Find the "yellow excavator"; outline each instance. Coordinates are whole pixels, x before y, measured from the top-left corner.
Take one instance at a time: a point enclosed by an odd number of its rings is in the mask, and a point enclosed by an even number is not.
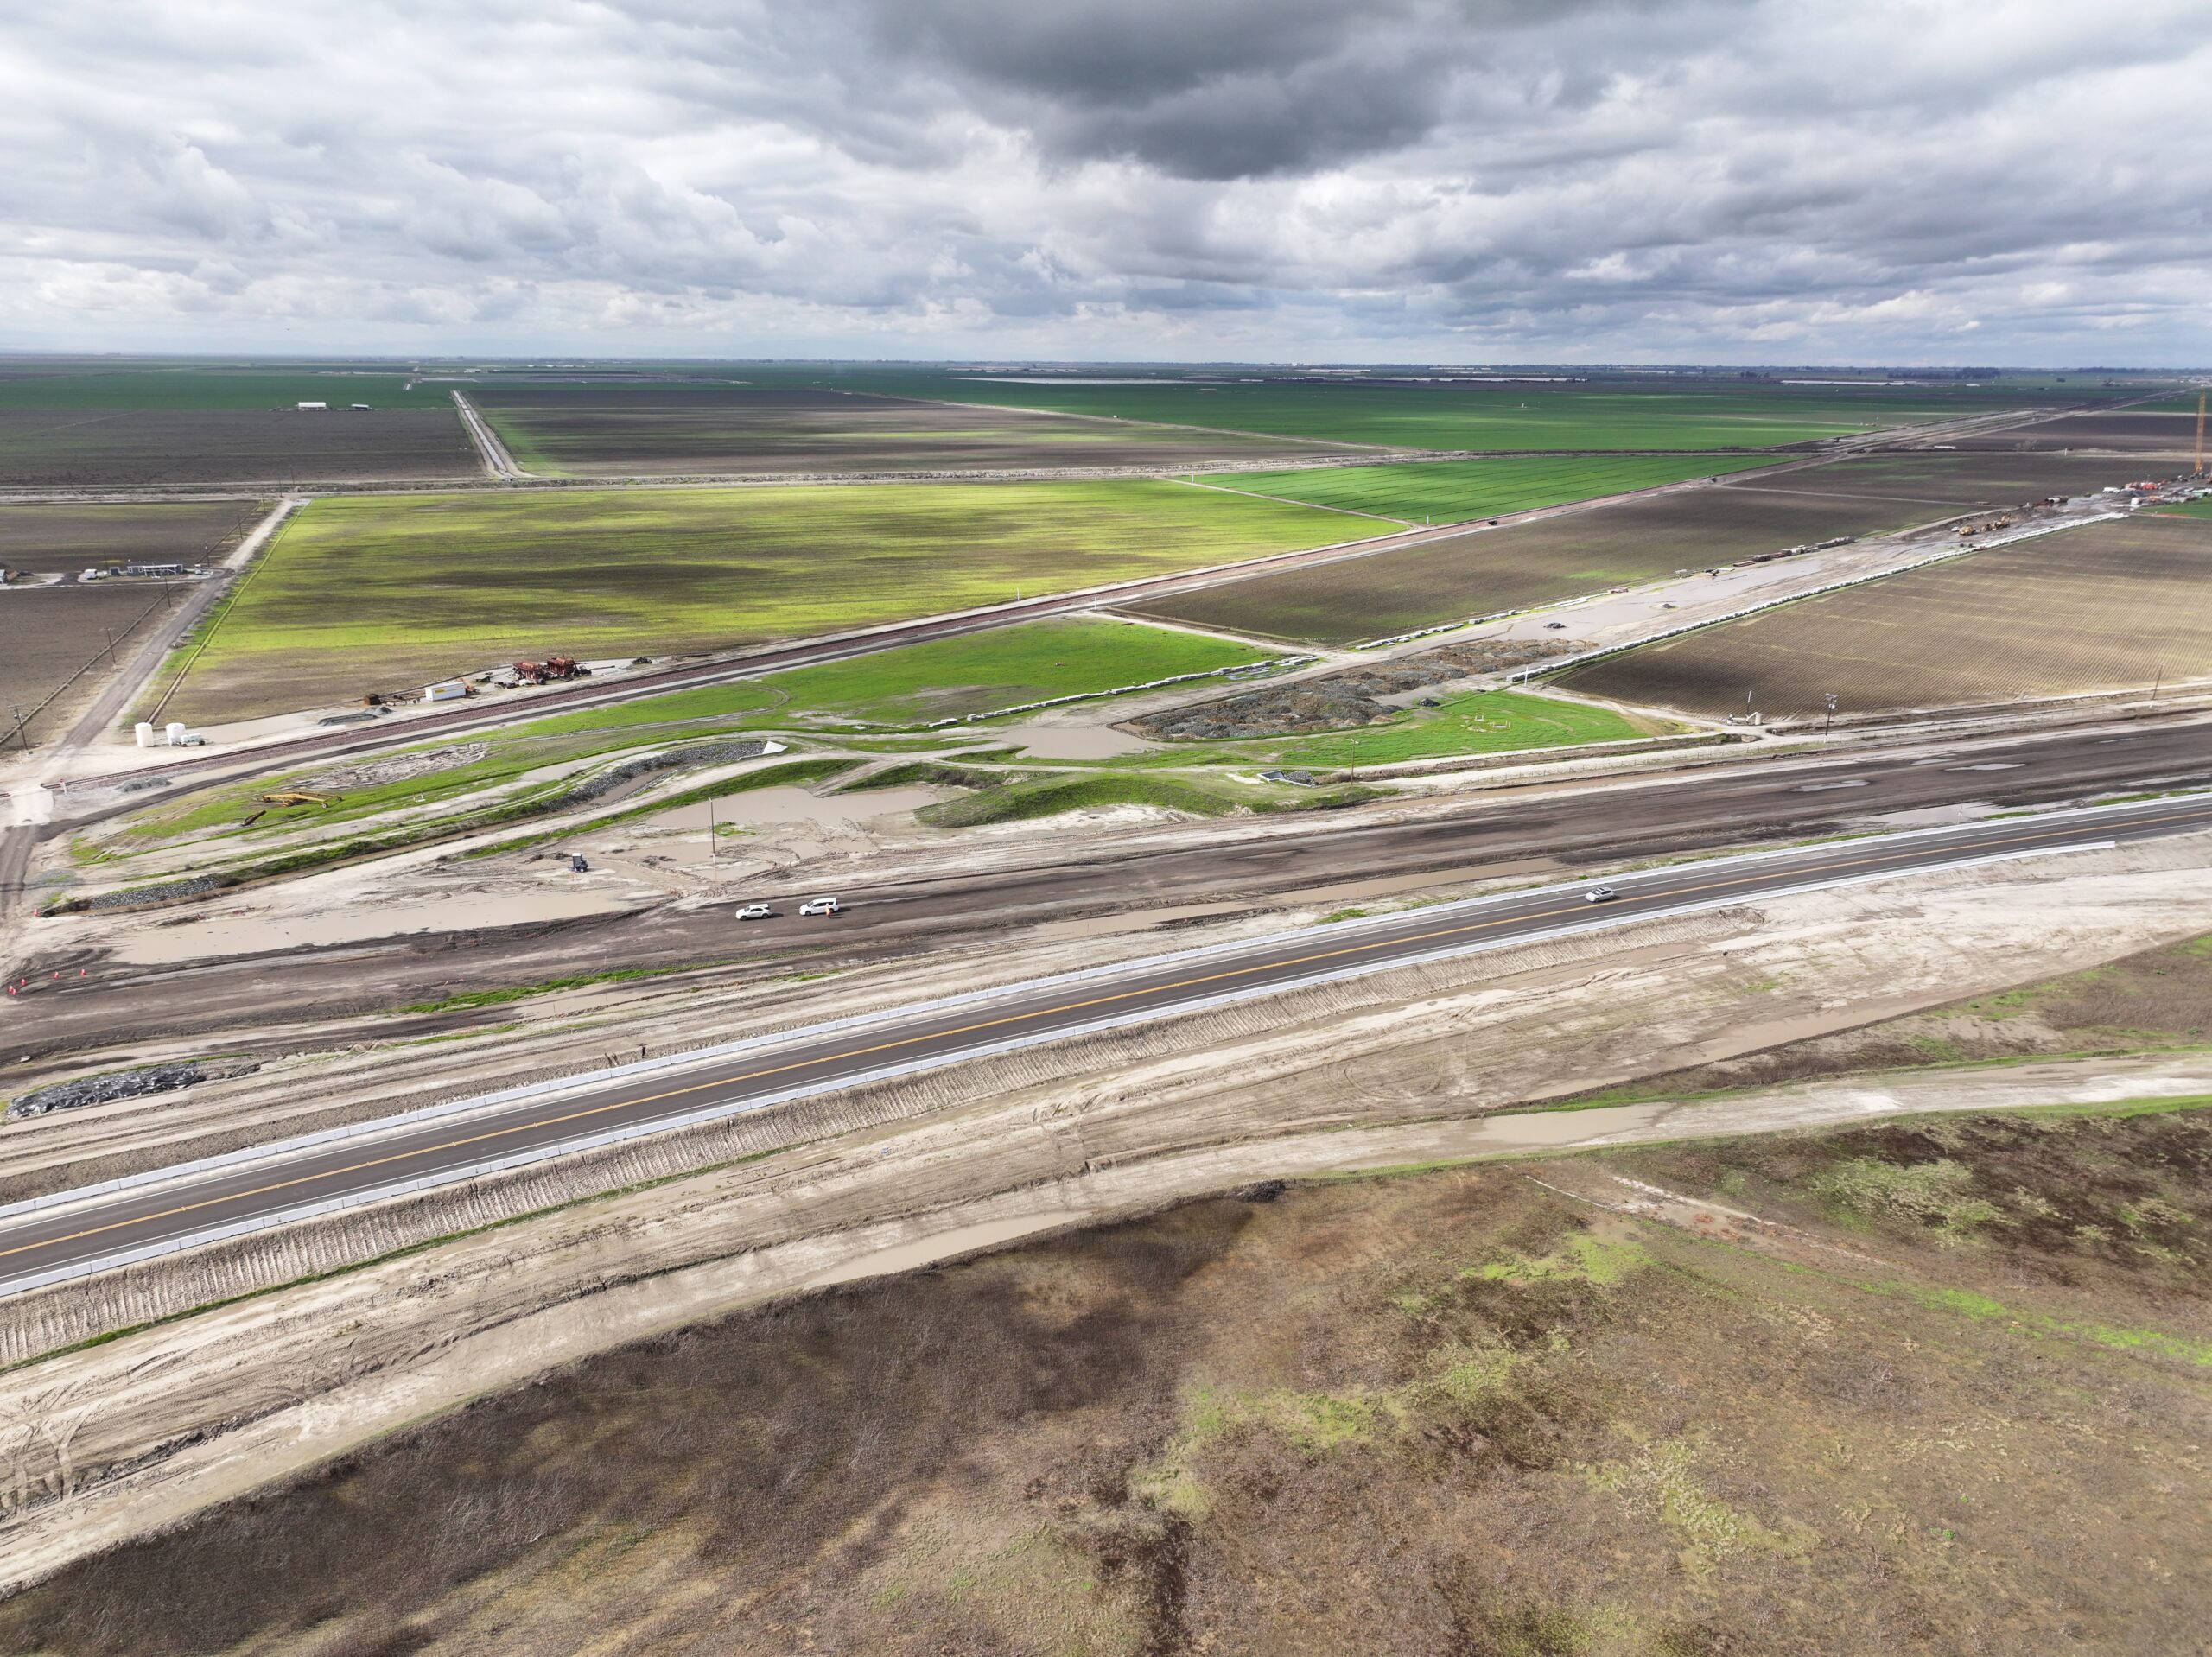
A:
[[[343,796],[296,790],[274,792],[260,797],[260,803],[267,805],[287,806],[327,806],[341,802]]]

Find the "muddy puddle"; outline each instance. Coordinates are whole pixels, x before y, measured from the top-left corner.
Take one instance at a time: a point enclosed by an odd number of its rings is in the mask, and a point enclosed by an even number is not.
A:
[[[412,902],[361,901],[314,913],[219,915],[175,924],[153,926],[118,939],[113,947],[117,958],[140,964],[156,964],[360,942],[412,933],[509,927],[620,911],[631,906],[630,900],[616,892],[551,889],[542,892],[486,893]]]
[[[1012,726],[997,733],[1009,742],[1020,744],[1027,757],[1042,759],[1089,760],[1115,758],[1134,753],[1157,751],[1163,746],[1101,726],[1052,726],[1039,724]]]

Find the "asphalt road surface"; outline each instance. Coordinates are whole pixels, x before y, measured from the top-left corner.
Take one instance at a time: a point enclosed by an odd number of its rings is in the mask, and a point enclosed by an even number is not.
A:
[[[2044,853],[2212,828],[2212,796],[2192,796],[2137,805],[1979,823],[1942,830],[1616,876],[1617,898],[1602,905],[1586,901],[1587,886],[1554,887],[1441,907],[1352,926],[1319,927],[1215,949],[1132,962],[1080,978],[1015,986],[960,1005],[894,1012],[835,1032],[795,1032],[705,1066],[379,1132],[267,1156],[254,1162],[0,1222],[0,1294],[54,1273],[89,1270],[139,1250],[178,1246],[229,1227],[269,1222],[319,1205],[358,1202],[414,1181],[460,1178],[492,1159],[570,1146],[611,1129],[648,1127],[711,1108],[744,1108],[804,1089],[826,1090],[892,1067],[940,1065],[1013,1042],[1048,1041],[1109,1021],[1131,1022],[1185,1012],[1225,995],[1265,993],[1486,944],[1525,941],[1594,922],[1621,922],[1816,886],[1895,875],[1979,858]]]
[[[885,959],[1004,935],[1008,927],[1179,905],[1289,903],[1349,880],[1447,886],[1542,862],[1564,872],[1690,851],[1746,847],[1862,828],[1887,815],[1980,802],[2002,808],[2069,803],[2103,795],[2212,784],[2212,724],[2199,715],[2163,716],[2018,736],[1916,742],[1800,757],[1748,756],[1737,763],[1576,784],[1506,788],[1470,796],[1447,811],[1378,822],[1372,809],[1224,825],[1190,844],[1140,848],[1071,842],[1064,858],[995,869],[845,888],[861,905],[830,931],[789,913],[818,875],[767,877],[737,897],[791,901],[782,919],[735,927],[726,906],[662,905],[631,913],[527,927],[407,937],[177,966],[130,967],[90,950],[61,952],[34,962],[24,994],[0,1003],[0,1059],[49,1057],[97,1048],[119,1063],[120,1044],[219,1032],[226,1051],[251,1051],[256,1027],[380,1014],[379,1035],[423,1033],[498,1019],[499,1009],[391,1018],[389,1009],[442,996],[621,966],[688,967],[718,962],[743,975],[772,956],[807,967]]]

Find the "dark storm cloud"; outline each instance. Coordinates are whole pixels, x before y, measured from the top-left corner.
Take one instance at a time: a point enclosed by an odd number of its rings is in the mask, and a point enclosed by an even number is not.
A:
[[[2206,359],[2212,146],[2200,108],[2212,56],[2203,0],[2148,0],[2120,15],[2064,0],[485,0],[467,9],[411,1],[121,0],[101,8],[18,10],[0,29],[0,343],[228,347],[316,339],[334,346],[1243,356]]]

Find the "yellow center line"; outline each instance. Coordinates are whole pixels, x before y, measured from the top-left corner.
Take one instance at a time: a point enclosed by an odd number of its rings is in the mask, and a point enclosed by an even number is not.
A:
[[[1274,959],[1160,985],[1128,989],[1038,1010],[1016,1013],[696,1083],[689,1086],[571,1111],[321,1171],[0,1250],[0,1258],[53,1246],[390,1165],[704,1091],[1021,1022],[1046,1019],[1126,1000],[1179,990],[1275,970],[1583,911],[1580,904],[1363,943],[1288,958]],[[1668,899],[1759,882],[1764,872],[1680,888],[1665,894]],[[1910,858],[1920,848],[1832,864],[1821,873]],[[2082,831],[2082,824],[2064,830],[1984,841],[1982,846],[2007,846],[2030,841],[2062,839]],[[2196,814],[2185,811],[2133,819],[2140,824],[2178,820]],[[1961,852],[1982,848],[1962,845]]]

